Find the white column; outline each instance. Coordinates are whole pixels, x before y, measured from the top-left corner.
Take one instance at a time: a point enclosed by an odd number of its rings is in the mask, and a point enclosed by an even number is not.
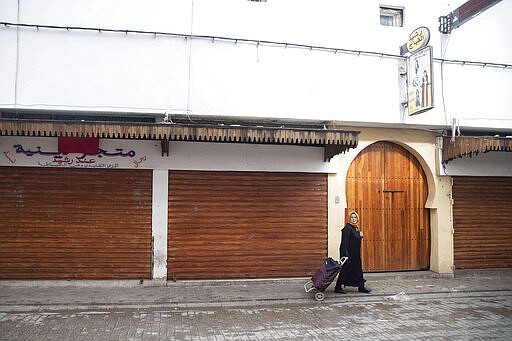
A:
[[[340,173],[328,175],[328,251],[328,256],[339,260],[339,247],[341,239],[341,229],[343,226],[344,216],[346,205],[345,182],[345,173],[340,172]]]
[[[168,225],[168,170],[153,170],[153,181],[152,204],[152,218],[153,256],[153,279],[166,279],[167,275],[167,247]]]

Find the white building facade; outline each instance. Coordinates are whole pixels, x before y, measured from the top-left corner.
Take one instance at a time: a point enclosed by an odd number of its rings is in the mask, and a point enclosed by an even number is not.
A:
[[[341,230],[349,210],[358,210],[365,235],[362,260],[366,271],[428,270],[449,275],[457,268],[512,267],[512,217],[506,212],[512,202],[512,101],[512,33],[508,28],[512,1],[501,0],[448,34],[439,32],[440,19],[463,5],[466,1],[406,1],[345,3],[338,1],[236,0],[122,1],[4,0],[0,2],[0,135],[3,214],[0,279],[151,279],[252,278],[309,276],[326,256],[337,257]],[[433,58],[430,81],[431,109],[411,116],[407,104],[407,57],[399,51],[418,27],[428,27]],[[98,137],[98,153],[62,153],[58,136]],[[496,218],[490,233],[482,233],[489,214]],[[387,15],[394,20],[389,27],[380,22]]]

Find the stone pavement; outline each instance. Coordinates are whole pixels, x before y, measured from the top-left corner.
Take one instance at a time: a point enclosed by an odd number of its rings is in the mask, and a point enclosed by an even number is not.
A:
[[[317,302],[311,293],[303,291],[308,278],[269,280],[208,281],[184,281],[164,283],[150,283],[105,281],[0,281],[0,340],[323,340],[386,340],[407,339],[442,340],[512,340],[512,268],[499,270],[457,271],[454,277],[439,276],[430,272],[417,272],[366,274],[367,284],[373,290],[371,294],[359,294],[354,290],[345,295],[334,294],[332,285],[325,293],[325,301]]]
[[[0,309],[12,308],[35,309],[40,306],[46,309],[95,306],[110,307],[175,307],[229,306],[236,305],[255,305],[315,301],[313,293],[306,293],[303,287],[309,278],[294,278],[292,279],[195,281],[162,282],[116,281],[0,281]],[[512,269],[495,269],[491,270],[461,270],[456,272],[454,276],[439,275],[428,271],[387,273],[365,273],[368,287],[372,289],[371,294],[358,294],[356,288],[347,288],[348,295],[340,295],[333,292],[333,283],[325,292],[325,302],[334,301],[372,300],[392,297],[401,293],[411,296],[439,296],[448,297],[468,295],[472,296],[502,294],[510,294],[512,290]]]

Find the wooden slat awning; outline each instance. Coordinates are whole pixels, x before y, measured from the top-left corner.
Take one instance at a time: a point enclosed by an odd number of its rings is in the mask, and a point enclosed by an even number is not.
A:
[[[0,120],[0,136],[21,136],[44,137],[71,136],[79,137],[92,136],[103,138],[175,141],[244,143],[253,144],[279,144],[324,147],[324,157],[327,161],[334,156],[357,146],[359,132],[334,129],[286,128],[228,125],[186,124],[168,124],[164,123],[144,124],[119,123],[79,122],[69,122],[14,120]]]
[[[452,142],[450,137],[444,137],[443,144],[442,162],[446,163],[456,158],[466,157],[492,151],[512,151],[512,139],[508,138],[485,136],[459,136],[461,137],[456,137],[454,142]]]

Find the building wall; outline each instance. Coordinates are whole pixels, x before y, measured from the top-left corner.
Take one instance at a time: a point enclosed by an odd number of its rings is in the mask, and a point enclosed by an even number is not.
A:
[[[13,137],[0,136],[0,146],[2,153],[0,160],[0,166],[22,166],[90,168],[108,168],[153,169],[153,236],[155,237],[154,252],[155,268],[153,272],[155,277],[164,276],[166,250],[167,216],[167,170],[217,170],[256,171],[320,172],[329,174],[328,187],[328,256],[337,257],[340,238],[340,229],[345,221],[344,213],[346,206],[345,186],[346,174],[351,163],[361,150],[372,143],[384,140],[402,145],[417,157],[425,172],[429,188],[429,195],[426,206],[431,210],[431,271],[443,273],[451,273],[453,264],[453,251],[451,209],[451,185],[449,177],[439,175],[437,166],[439,154],[436,145],[436,134],[425,131],[368,128],[361,131],[358,147],[335,157],[329,162],[323,162],[323,149],[311,147],[223,144],[181,142],[171,143],[170,156],[162,158],[159,143],[151,141],[117,140],[100,139],[100,147],[101,153],[83,158],[79,154],[57,155],[57,138]]]
[[[456,63],[441,63],[439,59],[510,64],[512,33],[507,28],[512,9],[511,1],[501,2],[447,35],[438,33],[438,17],[447,14],[465,1],[437,1],[433,2],[396,0],[389,4],[404,7],[404,27],[386,27],[379,24],[379,1],[341,2],[332,0],[313,3],[306,1],[280,1],[256,2],[241,0],[208,1],[202,0],[172,2],[157,0],[148,2],[124,1],[4,0],[0,6],[0,21],[96,28],[124,29],[247,39],[253,41],[238,41],[207,38],[112,32],[0,27],[0,43],[3,47],[0,66],[0,106],[7,108],[122,112],[138,112],[146,114],[181,113],[330,120],[363,123],[447,127],[456,118],[461,126],[512,129],[512,104],[505,99],[512,90],[512,68]],[[419,25],[430,28],[434,57],[434,109],[422,114],[409,117],[401,112],[400,78],[398,72],[401,58],[381,54],[398,55],[398,48]],[[268,41],[306,45],[302,48],[261,42]],[[309,49],[307,45],[341,49],[335,50]]]
[[[442,167],[435,133],[455,125],[488,131],[512,130],[512,68],[459,62],[441,62],[440,59],[512,64],[512,30],[508,29],[512,8],[512,1],[502,1],[446,36],[438,32],[438,17],[449,13],[466,1],[392,1],[389,5],[404,6],[404,27],[384,27],[379,24],[379,1],[342,2],[334,0],[318,2],[292,0],[257,2],[238,0],[139,1],[113,0],[5,0],[0,2],[0,21],[33,24],[138,30],[172,33],[176,36],[116,32],[22,28],[0,25],[0,108],[84,112],[105,112],[122,116],[128,113],[162,116],[166,113],[268,118],[307,119],[333,121],[344,130],[352,125],[361,131],[358,147],[325,163],[322,148],[177,142],[170,145],[170,158],[162,158],[158,141],[102,140],[100,146],[108,153],[90,163],[59,159],[38,153],[28,156],[26,151],[57,150],[57,139],[0,137],[0,166],[28,166],[35,162],[39,166],[148,168],[154,170],[154,185],[162,185],[168,169],[294,171],[329,173],[329,255],[338,256],[339,229],[345,220],[345,176],[350,164],[362,149],[375,141],[384,140],[400,144],[416,156],[422,165],[429,183],[428,207],[431,212],[431,270],[442,273],[453,272],[453,249],[450,175],[481,175],[512,176],[510,154],[490,153],[468,159],[454,160]],[[420,25],[430,28],[434,57],[434,110],[409,117],[400,110],[402,80],[398,72],[403,59],[397,56],[399,46],[405,43],[410,33]],[[155,191],[154,235],[162,235],[164,217],[162,206],[165,193]],[[137,152],[133,157],[114,155],[116,148]],[[252,41],[225,40],[218,37],[241,38]],[[16,152],[20,140],[24,151]],[[162,252],[166,245],[161,244],[155,247]],[[291,45],[265,43],[264,41],[287,43]],[[384,129],[388,125],[399,129]]]
[[[155,270],[154,275],[158,276],[164,273],[166,246],[165,238],[167,229],[167,174],[169,170],[257,171],[308,172],[328,173],[328,255],[337,258],[340,239],[340,229],[346,220],[344,214],[346,206],[346,175],[351,163],[364,148],[377,141],[389,141],[403,146],[415,156],[421,164],[427,179],[429,192],[426,207],[430,209],[431,249],[431,270],[440,273],[451,273],[453,269],[453,235],[451,178],[442,173],[443,168],[439,167],[440,161],[439,147],[435,133],[415,130],[366,128],[361,130],[358,147],[335,157],[329,162],[323,162],[323,152],[322,148],[308,147],[180,142],[172,142],[169,156],[161,157],[160,143],[155,141],[147,141],[100,139],[101,154],[95,155],[87,155],[84,159],[80,154],[58,155],[57,150],[57,138],[15,137],[0,136],[0,166],[26,166],[84,168],[106,168],[153,169],[153,225]],[[481,175],[507,175],[510,171],[510,163],[506,162],[494,163],[494,174],[482,169]],[[493,157],[490,152],[477,157]],[[495,156],[507,156],[509,153],[495,153]],[[471,162],[472,159],[461,159],[461,162]]]

